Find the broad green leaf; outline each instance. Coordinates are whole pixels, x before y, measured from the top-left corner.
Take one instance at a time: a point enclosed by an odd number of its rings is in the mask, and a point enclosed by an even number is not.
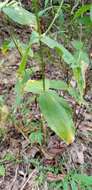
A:
[[[86,88],[85,74],[89,63],[89,59],[87,53],[81,50],[80,50],[76,52],[74,56],[76,60],[76,64],[74,65],[72,65],[73,72],[75,79],[77,83],[77,84],[81,97],[82,98],[84,94],[85,86]]]
[[[39,94],[39,93],[43,92],[43,81],[41,80],[28,80],[25,86],[25,89],[23,89],[27,92],[30,92]],[[44,90],[48,91],[51,87],[51,89],[56,89],[59,90],[57,89],[61,90],[59,89],[63,90],[67,90],[68,88],[67,84],[65,82],[58,80],[53,80],[45,79],[45,87],[46,89]]]
[[[92,27],[92,21],[91,17],[86,16],[82,16],[84,17],[79,18],[78,22],[79,20],[79,24],[80,24],[90,27],[88,26]]]
[[[36,93],[34,94],[39,94],[43,92],[43,81],[41,80],[28,80],[25,86],[24,91],[29,92]],[[48,91],[49,89],[49,81],[47,78],[45,81],[45,90]]]
[[[29,79],[33,72],[32,69],[25,69],[25,71],[23,72],[21,77],[19,79],[17,76],[17,79],[15,87],[16,100],[15,101],[17,106],[20,105],[21,101],[22,102],[24,91],[24,87],[26,83]]]
[[[87,65],[89,64],[89,60],[88,55],[84,50],[80,49],[74,53],[74,57],[76,61],[76,64],[71,66],[74,67],[75,67],[80,65],[81,67],[81,62],[84,61],[84,64]]]
[[[80,94],[78,90],[70,86],[69,85],[68,90],[69,94],[73,97],[74,97],[76,101],[80,104],[81,104],[81,99]]]
[[[59,89],[63,90],[67,90],[68,86],[64,81],[58,80],[49,80],[50,84],[50,88],[55,89],[59,90],[57,89],[61,90]]]
[[[22,51],[22,55],[24,55],[28,45],[24,43],[20,42],[20,47]],[[33,51],[29,46],[30,49],[28,51],[28,55],[29,57],[33,57]]]
[[[72,43],[73,47],[77,50],[79,50],[83,48],[83,43],[82,42],[77,40],[73,40]]]
[[[5,176],[5,169],[4,165],[0,165],[0,176]]]
[[[0,12],[4,6],[5,8],[5,6],[8,2],[8,0],[4,1],[6,2],[0,2]]]
[[[78,17],[79,17],[85,13],[89,10],[90,10],[90,8],[92,5],[92,4],[86,4],[84,5],[77,10],[74,16],[74,19]]]
[[[42,137],[42,133],[39,129],[38,131],[33,132],[29,135],[29,139],[31,143],[31,144],[38,143],[41,145],[42,143],[43,135]]]
[[[37,23],[36,18],[34,14],[26,10],[20,6],[16,5],[9,5],[11,6],[6,6],[2,8],[2,11],[11,19],[15,22],[22,25],[27,25],[32,27],[36,29],[37,29]]]
[[[39,34],[40,33],[38,33],[35,31],[33,31],[31,35],[30,40],[31,44],[38,43],[39,43],[39,37],[40,39]]]
[[[65,181],[64,179],[63,184],[63,190],[68,190],[69,188],[68,181]]]
[[[63,106],[60,105],[60,104],[55,97],[55,93],[54,95],[53,92],[45,92],[41,94],[38,100],[39,100],[39,105],[42,113],[47,122],[49,127],[61,138],[68,144],[71,144],[74,140],[74,125],[72,119],[72,117],[70,120],[70,115],[69,117],[66,111]]]
[[[57,100],[60,104],[62,106],[63,106],[67,113],[71,120],[72,113],[72,110],[69,105],[67,101],[62,97],[58,97],[60,98]]]
[[[64,23],[64,14],[62,10],[61,8],[61,10],[58,17],[57,21],[60,27],[62,28],[62,27]]]
[[[15,87],[15,91],[16,97],[15,102],[16,106],[20,105],[21,101],[22,103],[23,93],[23,87],[22,80],[17,79]]]
[[[23,56],[21,62],[19,66],[18,73],[22,75],[24,74],[22,73],[24,73],[27,62],[29,55],[29,54],[31,47],[31,43],[30,41],[26,48]]]
[[[83,97],[85,86],[85,81],[83,80],[82,71],[80,67],[75,68],[73,70],[73,74],[75,78],[76,82],[77,80],[77,85],[80,93],[81,95],[81,97]]]
[[[53,95],[57,102],[63,107],[65,108],[63,109],[65,109],[67,113],[71,120],[72,113],[72,110],[69,105],[68,103],[63,97],[59,97],[57,93],[55,92],[53,92]]]
[[[48,36],[44,35],[43,34],[40,40],[50,48],[55,49],[53,48],[57,47],[58,44],[57,41],[56,41],[52,39]],[[60,44],[59,43],[59,45],[60,45]]]
[[[73,179],[74,180],[78,183],[80,183],[86,185],[92,185],[92,176],[90,176],[79,174],[74,174]]]
[[[56,47],[55,46],[55,50],[58,56],[62,58],[63,54],[63,53],[60,48]]]
[[[78,190],[77,185],[72,179],[71,184],[71,186],[72,190]]]
[[[75,62],[75,60],[72,54],[62,45],[56,41],[52,39],[48,36],[44,35],[43,34],[40,40],[50,48],[53,49],[58,48],[61,52],[62,57],[64,61],[68,64],[76,63]]]
[[[45,0],[45,6],[46,8],[49,2],[49,0]]]

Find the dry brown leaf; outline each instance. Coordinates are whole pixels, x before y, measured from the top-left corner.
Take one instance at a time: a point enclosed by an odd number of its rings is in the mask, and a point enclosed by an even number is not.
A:
[[[51,165],[49,166],[54,166],[56,164],[56,160],[54,159],[50,160],[52,159],[43,159],[43,164],[46,166]]]
[[[51,160],[55,157],[55,154],[53,154],[49,152],[48,151],[46,148],[41,147],[40,149],[46,159]]]
[[[51,137],[48,145],[48,152],[56,156],[57,155],[61,153],[65,150],[67,145],[66,144],[65,145],[63,141],[59,142],[59,140],[54,137]]]
[[[29,147],[26,152],[27,154],[27,156],[34,158],[39,151],[39,150],[40,149],[35,146],[31,147]]]
[[[54,181],[59,181],[64,179],[65,175],[64,174],[60,174],[56,175],[50,172],[48,172],[47,175],[47,180],[51,182]]]
[[[92,122],[87,121],[83,121],[79,126],[79,129],[82,131],[92,131]]]
[[[56,156],[57,155],[63,152],[65,149],[64,147],[60,148],[55,148],[49,149],[49,153],[50,153]]]
[[[84,116],[86,120],[88,120],[92,121],[92,114],[88,113],[85,113],[84,111],[83,117]]]
[[[84,162],[84,156],[85,146],[84,148],[83,144],[80,144],[74,143],[71,148],[70,153],[72,160],[74,163],[83,164]]]

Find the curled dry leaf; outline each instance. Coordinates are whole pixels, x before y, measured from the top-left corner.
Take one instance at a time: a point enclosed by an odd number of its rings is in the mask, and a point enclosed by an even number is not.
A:
[[[39,148],[38,148],[35,146],[31,147],[30,146],[27,150],[27,156],[34,158],[35,158],[36,154],[39,153]]]
[[[56,137],[57,136],[54,136],[50,137],[48,145],[48,152],[54,155],[55,156],[60,154],[65,151],[65,150],[67,146],[63,141],[59,141]]]
[[[85,120],[81,122],[79,126],[79,129],[82,131],[92,131],[92,114],[88,113],[84,113],[83,115],[85,119],[83,119]]]
[[[63,148],[53,148],[49,150],[49,152],[55,155],[57,155],[61,153],[65,150],[64,146]]]
[[[55,159],[49,160],[51,159],[43,159],[43,164],[46,166],[50,165],[51,166],[57,165],[56,164],[56,160]]]
[[[56,155],[49,152],[48,151],[46,148],[41,147],[40,149],[45,158],[49,160],[53,160],[53,159],[55,156]]]
[[[65,175],[64,174],[60,174],[56,175],[50,172],[48,172],[47,175],[47,180],[51,182],[55,181],[59,181],[64,179]]]
[[[84,121],[79,125],[79,129],[82,131],[92,131],[92,122],[88,121]]]

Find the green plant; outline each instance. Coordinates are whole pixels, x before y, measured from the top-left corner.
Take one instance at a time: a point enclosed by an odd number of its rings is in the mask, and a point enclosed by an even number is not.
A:
[[[58,180],[58,175],[61,173],[60,168],[61,167],[53,166],[47,166],[49,167],[43,166],[43,165],[40,159],[34,159],[36,158],[28,160],[27,159],[27,163],[31,163],[33,167],[37,168],[37,169],[39,172],[39,174],[36,179],[38,183],[40,189],[41,184],[43,189],[44,186],[43,185],[47,178],[47,183],[48,189],[52,189],[52,190],[56,189],[61,190],[66,190],[70,188],[72,189],[70,190],[78,190],[80,188],[82,190],[91,190],[92,186],[92,176],[89,176],[85,174],[83,174],[79,171],[75,170],[71,170],[66,174],[64,174],[63,179]],[[51,175],[51,179],[53,180],[48,180],[48,173],[52,174]],[[57,177],[57,181],[56,179]]]
[[[90,3],[91,4],[86,4],[81,6],[75,13],[74,18],[75,19],[79,17],[83,16],[83,14],[84,14],[88,11],[90,11],[90,20],[91,18],[91,12],[92,4]]]
[[[85,87],[85,71],[89,62],[89,60],[87,54],[83,49],[83,45],[81,42],[75,41],[73,43],[75,50],[73,54],[66,49],[63,45],[54,40],[50,37],[48,35],[53,25],[60,13],[62,6],[64,2],[63,0],[60,3],[53,19],[51,23],[47,29],[42,35],[41,31],[39,13],[39,6],[37,0],[33,1],[35,9],[35,14],[32,13],[25,10],[20,4],[15,1],[14,1],[10,3],[3,4],[3,3],[0,4],[1,10],[8,18],[8,19],[12,20],[17,23],[23,25],[27,25],[33,27],[33,31],[31,35],[31,37],[28,44],[25,49],[21,51],[20,44],[16,43],[17,42],[13,37],[13,40],[15,44],[18,49],[21,56],[21,62],[19,66],[18,73],[18,77],[17,81],[16,90],[18,97],[18,102],[19,100],[19,95],[23,96],[24,91],[25,92],[31,92],[35,95],[41,111],[49,126],[54,132],[68,144],[72,143],[74,140],[75,131],[74,128],[74,124],[72,118],[72,112],[67,102],[63,97],[59,97],[55,90],[59,89],[60,90],[64,90],[70,93],[70,95],[74,96],[74,97],[79,104],[85,103],[84,102],[83,98]],[[45,74],[45,63],[43,55],[43,45],[45,45],[49,48],[51,49],[55,49],[59,54],[64,62],[68,64],[72,70],[73,71],[73,75],[75,79],[77,84],[77,88],[73,88],[70,83],[68,84],[64,83],[63,81],[53,80],[46,79]],[[32,50],[32,45],[35,44],[35,43],[39,45],[40,65],[40,67],[42,75],[42,79],[40,80],[29,80],[29,75],[25,77],[26,71],[26,66],[30,51],[32,52],[32,56],[34,56],[34,54]],[[30,134],[30,138],[34,138],[34,134]],[[49,1],[45,1],[45,6],[47,6],[48,2]],[[19,102],[16,103],[19,104]]]
[[[70,188],[72,189],[70,190],[78,190],[80,188],[82,190],[91,190],[92,186],[92,176],[88,176],[84,174],[77,173],[77,171],[70,171],[69,174],[66,175],[62,181],[60,180],[56,182],[49,182],[49,189],[53,189],[55,188],[59,190],[62,189],[62,190],[66,190]],[[53,172],[54,174],[56,173],[54,172]]]
[[[30,136],[29,134],[29,139],[31,143],[31,144],[38,143],[40,146],[42,144],[43,136],[41,130],[36,130],[38,131],[31,132]]]
[[[73,172],[72,170],[65,178],[63,182],[63,188],[64,190],[67,186],[67,190],[70,185],[71,187],[71,189],[74,190],[74,189],[77,190],[79,188],[86,190],[87,189],[91,189],[92,185],[92,176],[88,176],[84,174],[77,173],[76,171]]]
[[[73,23],[77,26],[77,24],[80,31],[80,38],[83,38],[84,35],[90,34],[92,26],[92,19],[91,15],[92,3],[86,4],[82,3],[82,5],[78,7],[79,8],[75,11],[73,19]]]
[[[0,165],[0,177],[3,176],[5,176],[5,169],[4,165]]]
[[[88,56],[84,49],[82,51],[83,46],[82,42],[74,41],[73,44],[76,50],[73,55],[66,49],[60,44],[57,41],[53,40],[49,37],[43,34],[40,40],[50,48],[54,49],[58,49],[62,54],[62,57],[64,61],[68,64],[69,64],[73,71],[73,74],[77,83],[77,89],[73,89],[71,85],[69,83],[68,85],[62,81],[58,81],[45,79],[45,92],[43,92],[43,89],[42,80],[38,81],[33,80],[29,80],[26,84],[24,89],[25,91],[34,93],[41,94],[41,93],[44,95],[40,95],[39,101],[41,110],[46,119],[49,124],[49,125],[61,138],[63,132],[62,130],[66,128],[66,134],[72,133],[67,131],[69,126],[70,130],[72,129],[73,125],[73,123],[68,124],[69,118],[68,116],[68,118],[67,122],[68,126],[64,127],[61,128],[62,133],[61,131],[60,133],[60,122],[58,125],[58,120],[59,122],[61,117],[60,118],[59,114],[61,115],[64,113],[64,114],[63,118],[67,118],[67,116],[63,111],[64,111],[62,107],[60,112],[59,106],[57,109],[56,105],[58,105],[58,102],[60,102],[58,95],[55,96],[54,92],[48,91],[51,89],[62,89],[68,91],[76,100],[79,104],[83,103],[84,102],[83,98],[85,87],[85,72],[89,62]],[[65,104],[67,104],[65,101],[61,100],[61,105],[63,105],[65,109],[66,112],[67,110]],[[52,105],[56,107],[51,108],[53,109],[51,110],[58,110],[57,113],[53,111],[48,112]],[[55,105],[53,104],[54,103],[50,104],[53,99],[54,98],[55,98],[54,101],[55,104],[55,99],[57,101]],[[63,139],[67,138],[65,139],[69,138],[67,136],[66,138],[64,133]],[[63,127],[63,121],[61,118],[61,124]],[[52,122],[51,119],[51,112],[52,114]],[[50,102],[49,105],[48,104],[50,98]],[[46,109],[46,106],[47,104],[48,106]],[[56,118],[54,115],[54,114],[57,116]],[[56,121],[57,125],[55,124]],[[68,114],[69,117],[69,113],[68,112]],[[55,126],[57,126],[59,127],[55,127]],[[47,99],[47,103],[46,101]]]
[[[7,152],[1,160],[0,158],[0,163],[3,163],[7,161],[12,161],[12,162],[16,160],[15,156],[11,153],[9,152]]]
[[[0,159],[0,177],[4,176],[3,177],[6,175],[6,168],[5,163],[8,162],[14,162],[15,163],[16,162],[17,164],[17,160],[18,161],[12,153],[8,152],[2,157],[4,158]]]

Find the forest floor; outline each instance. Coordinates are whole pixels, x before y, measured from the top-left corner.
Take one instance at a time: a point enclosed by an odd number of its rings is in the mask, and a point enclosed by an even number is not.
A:
[[[5,133],[3,138],[0,143],[0,165],[3,165],[5,169],[5,176],[0,177],[0,190],[42,190],[40,189],[47,190],[62,189],[63,179],[68,176],[72,176],[71,178],[78,172],[82,174],[92,175],[92,106],[92,70],[89,70],[87,74],[87,81],[90,87],[86,93],[87,100],[89,105],[90,105],[90,109],[82,107],[77,106],[76,110],[76,119],[75,123],[76,129],[76,135],[74,143],[68,146],[62,141],[53,133],[48,129],[49,133],[47,137],[47,141],[44,145],[40,147],[35,143],[33,146],[29,144],[28,133],[29,131],[25,129],[25,124],[24,120],[29,120],[36,125],[40,125],[39,122],[39,111],[33,103],[30,105],[27,95],[23,101],[23,105],[21,106],[22,114],[19,110],[14,114],[16,115],[12,114],[12,107],[15,102],[15,92],[14,88],[16,81],[16,73],[18,66],[20,62],[20,57],[16,49],[12,49],[6,53],[0,52],[0,95],[4,96],[5,104],[8,106],[9,112],[12,118],[8,120],[4,127],[5,129]],[[54,65],[51,63],[46,66],[46,74],[49,78],[58,79],[65,79],[66,75],[57,65],[56,62]],[[8,37],[7,30],[2,23],[0,34],[0,47],[3,41]],[[37,74],[33,77],[39,78],[39,69],[35,61],[30,60],[28,64],[34,68]],[[25,29],[24,33],[21,34],[21,29],[17,31],[20,33],[19,35],[24,42],[29,31]],[[74,100],[67,95],[65,95],[71,106],[75,105],[74,104]],[[17,120],[17,127],[14,121]],[[81,190],[80,186],[77,188]]]

